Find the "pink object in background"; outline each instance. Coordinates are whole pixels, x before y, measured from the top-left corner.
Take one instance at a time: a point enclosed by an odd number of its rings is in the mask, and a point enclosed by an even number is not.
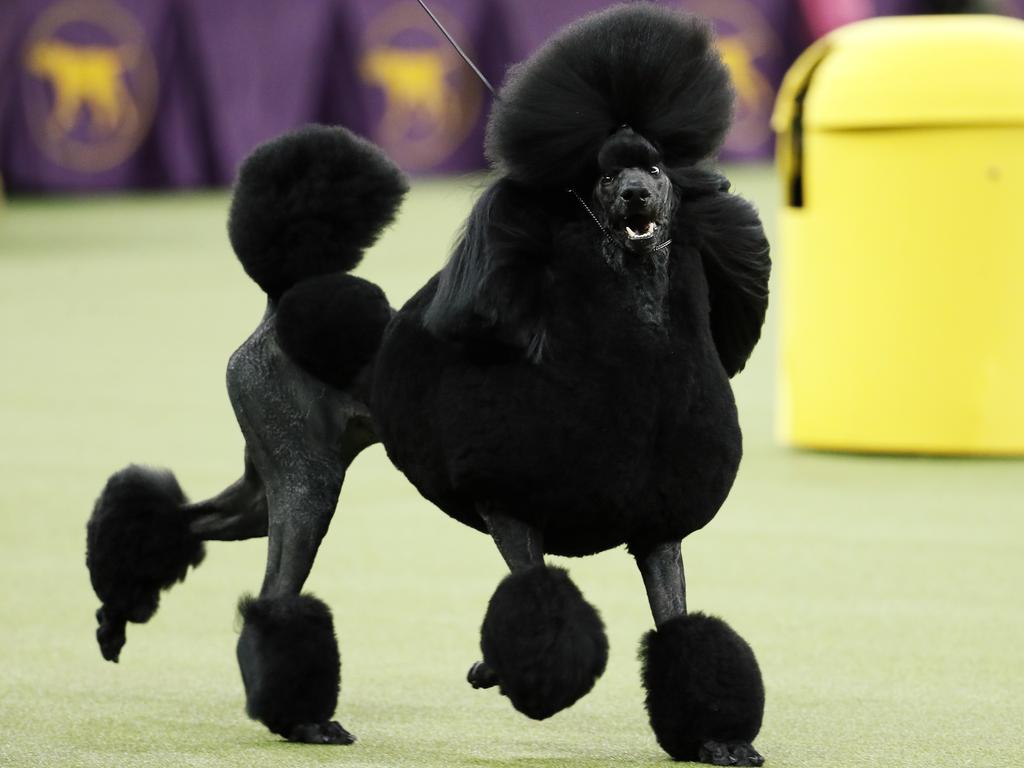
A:
[[[812,35],[815,39],[824,35],[836,28],[852,22],[860,20],[876,15],[878,11],[873,0],[800,0],[804,18]]]

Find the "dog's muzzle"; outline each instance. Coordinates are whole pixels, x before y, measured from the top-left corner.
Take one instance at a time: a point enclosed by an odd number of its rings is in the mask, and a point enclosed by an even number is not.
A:
[[[653,239],[659,227],[656,222],[642,215],[634,215],[626,218],[624,224],[624,230],[628,239],[632,241],[643,241]]]

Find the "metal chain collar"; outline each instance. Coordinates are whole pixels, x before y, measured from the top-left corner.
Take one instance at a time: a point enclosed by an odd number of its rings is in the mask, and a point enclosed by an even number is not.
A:
[[[606,239],[614,241],[613,237],[604,226],[580,195],[573,188],[568,188],[567,191],[572,194],[584,209],[600,230]],[[673,240],[669,239],[650,250],[655,251],[665,249],[671,245]]]

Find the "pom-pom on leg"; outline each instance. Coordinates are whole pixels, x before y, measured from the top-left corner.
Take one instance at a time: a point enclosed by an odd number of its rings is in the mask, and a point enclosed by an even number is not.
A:
[[[87,525],[86,561],[94,591],[103,603],[97,614],[97,640],[104,658],[116,662],[125,641],[126,622],[145,623],[157,611],[161,591],[184,579],[189,566],[196,566],[202,561],[205,551],[201,538],[190,531],[188,517],[183,508],[187,501],[173,474],[167,471],[132,465],[111,476],[96,503]]]
[[[356,738],[339,724],[330,720],[337,705],[340,682],[340,659],[330,611],[326,604],[311,595],[257,598],[243,597],[239,604],[243,625],[237,648],[238,659],[245,689],[249,717],[260,721],[273,732],[292,741],[327,744],[351,744]]]
[[[608,645],[602,622],[596,610],[586,601],[565,570],[539,565],[510,574],[499,585],[489,604],[481,631],[481,645],[485,664],[496,677],[502,693],[507,695],[516,709],[534,719],[544,719],[570,706],[589,691],[603,672],[607,661]]]
[[[672,619],[646,635],[640,648],[648,714],[658,742],[673,759],[706,762],[718,765],[760,766],[764,760],[751,745],[761,726],[764,704],[764,690],[759,668],[750,646],[720,618],[694,613]]]

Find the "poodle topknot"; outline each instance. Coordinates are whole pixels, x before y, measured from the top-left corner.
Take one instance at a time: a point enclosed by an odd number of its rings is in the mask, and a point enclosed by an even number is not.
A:
[[[711,26],[698,17],[644,3],[616,6],[566,27],[527,60],[510,69],[491,114],[487,129],[487,156],[500,170],[518,182],[536,186],[569,187],[592,183],[597,174],[596,158],[604,140],[625,124],[654,144],[668,166],[686,166],[716,153],[730,125],[734,97],[728,72],[715,48]]]

